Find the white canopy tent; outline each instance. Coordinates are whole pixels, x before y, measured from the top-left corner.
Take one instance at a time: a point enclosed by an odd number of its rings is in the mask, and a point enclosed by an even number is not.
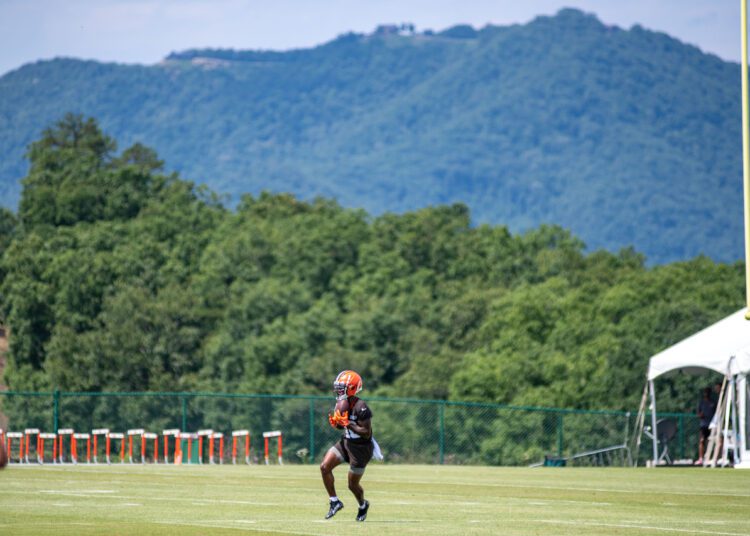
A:
[[[662,375],[679,370],[690,372],[697,372],[708,369],[727,376],[729,391],[728,399],[734,414],[734,422],[727,417],[725,424],[725,433],[730,428],[737,439],[739,459],[735,461],[735,467],[750,467],[750,439],[748,427],[750,423],[750,383],[748,379],[750,372],[750,322],[745,319],[745,310],[742,309],[652,357],[649,362],[648,378],[651,403],[652,430],[656,430],[656,402],[653,381]],[[653,461],[655,466],[658,459],[658,438],[653,433]]]

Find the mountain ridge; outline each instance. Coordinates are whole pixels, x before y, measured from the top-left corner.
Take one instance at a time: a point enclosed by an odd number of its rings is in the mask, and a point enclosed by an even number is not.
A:
[[[469,37],[445,37],[453,28],[431,35],[346,34],[317,47],[286,52],[195,49],[171,54],[161,63],[151,67],[59,60],[28,66],[0,78],[0,193],[3,199],[18,199],[18,179],[25,172],[18,156],[39,131],[68,110],[91,115],[124,144],[140,141],[156,149],[170,168],[235,200],[242,192],[289,191],[304,198],[333,197],[345,206],[362,207],[372,213],[399,212],[433,204],[464,202],[472,209],[475,223],[504,223],[517,232],[542,223],[561,223],[594,248],[616,249],[633,245],[654,263],[705,255],[728,262],[742,257],[742,221],[739,107],[739,66],[637,25],[628,30],[602,24],[595,16],[564,9],[555,16],[537,18],[525,25],[486,26]]]

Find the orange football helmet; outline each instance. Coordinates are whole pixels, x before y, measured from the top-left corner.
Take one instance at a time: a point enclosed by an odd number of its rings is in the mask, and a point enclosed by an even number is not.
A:
[[[333,381],[334,392],[337,400],[342,400],[349,397],[355,396],[358,392],[362,390],[363,385],[362,380],[359,374],[350,370],[344,370],[338,374],[334,382]]]

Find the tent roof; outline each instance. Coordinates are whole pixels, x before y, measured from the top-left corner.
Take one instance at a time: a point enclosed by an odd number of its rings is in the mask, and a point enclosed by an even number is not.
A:
[[[651,357],[649,364],[648,379],[651,380],[665,373],[680,369],[710,369],[722,374],[731,373],[750,372],[750,321],[745,319],[745,309],[742,309]]]

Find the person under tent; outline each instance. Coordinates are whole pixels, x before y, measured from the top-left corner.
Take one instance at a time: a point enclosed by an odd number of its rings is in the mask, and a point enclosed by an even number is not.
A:
[[[700,428],[698,452],[698,460],[696,460],[695,465],[703,465],[703,460],[708,439],[710,435],[710,426],[716,412],[717,403],[712,397],[712,387],[705,387],[703,391],[702,399],[698,402],[697,415],[700,420]]]

